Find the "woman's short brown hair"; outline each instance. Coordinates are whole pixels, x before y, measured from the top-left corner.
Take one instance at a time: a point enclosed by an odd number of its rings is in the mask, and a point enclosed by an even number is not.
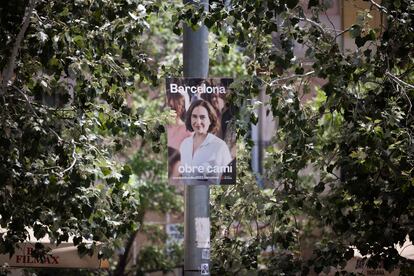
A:
[[[200,99],[193,102],[192,102],[186,114],[187,114],[186,118],[185,123],[187,130],[191,131],[192,132],[194,131],[191,125],[191,119],[192,113],[195,107],[201,106],[205,108],[206,108],[207,111],[209,116],[210,121],[210,125],[208,131],[209,132],[215,134],[216,134],[220,127],[220,124],[216,111],[212,105],[208,102],[204,100]]]

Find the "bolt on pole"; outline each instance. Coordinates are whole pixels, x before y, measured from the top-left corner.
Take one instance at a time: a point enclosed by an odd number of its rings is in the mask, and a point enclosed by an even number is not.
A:
[[[209,206],[210,189],[208,185],[187,185],[185,188],[185,214],[184,237],[184,275],[188,276],[193,275],[210,275],[209,269],[210,267],[210,229]],[[183,51],[184,77],[203,78],[207,78],[209,65],[208,48],[208,30],[204,25],[194,32],[189,26],[184,26],[183,39]],[[204,5],[204,9],[208,9],[208,0],[202,0],[197,2],[184,0],[184,4],[191,4]]]

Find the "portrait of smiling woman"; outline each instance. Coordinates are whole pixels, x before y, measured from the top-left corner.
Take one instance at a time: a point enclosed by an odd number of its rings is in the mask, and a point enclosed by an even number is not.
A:
[[[220,129],[220,124],[215,110],[209,102],[200,99],[194,101],[190,106],[187,112],[185,123],[187,130],[194,133],[182,141],[180,148],[181,164],[179,168],[182,178],[184,184],[220,184],[222,173],[231,173],[233,169],[230,151],[227,145],[222,139],[218,138],[215,134]]]

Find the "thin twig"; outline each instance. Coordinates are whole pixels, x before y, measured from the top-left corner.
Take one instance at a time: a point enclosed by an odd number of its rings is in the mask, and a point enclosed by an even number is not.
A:
[[[350,28],[349,28],[347,29],[346,29],[337,34],[336,33],[335,40],[337,39],[337,38],[350,30]]]
[[[31,110],[33,114],[34,114],[36,118],[40,119],[40,118],[34,109],[32,105],[25,92],[24,92],[19,88],[15,86],[12,87],[17,91],[24,97],[25,101]]]
[[[388,14],[388,12],[386,8],[380,5],[374,1],[372,0],[369,1],[373,4],[371,5],[373,5],[377,7],[377,8],[383,12]]]
[[[401,92],[406,98],[409,104],[409,108],[408,113],[409,115],[411,113],[412,105],[411,101],[407,94],[403,91],[405,86],[411,89],[414,89],[414,85],[412,85],[408,83],[405,82],[396,76],[392,74],[388,71],[385,74],[388,76],[403,88]]]
[[[257,217],[255,218],[256,230],[256,236],[258,239],[260,231],[259,227],[259,223],[258,222]]]
[[[406,82],[405,82],[396,76],[392,74],[391,74],[388,70],[385,74],[392,78],[395,81],[401,85],[405,86],[411,89],[414,89],[414,85],[410,84]]]
[[[333,28],[334,34],[335,32],[335,39],[337,36],[337,31],[334,24],[331,20],[326,10],[324,11],[326,12],[324,12],[327,19]]]
[[[297,221],[297,219],[293,211],[290,209],[289,211],[293,217],[296,229],[298,230],[298,233],[300,232],[299,229],[299,225]],[[298,234],[297,237],[297,242],[300,248],[301,248],[301,246],[300,235]]]
[[[37,119],[41,119],[34,109],[31,103],[31,102],[24,91],[23,91],[19,88],[13,85],[12,87],[21,94],[24,98],[27,104],[34,115]],[[56,132],[56,131],[49,127],[47,127],[49,131],[50,130],[58,139],[58,142],[62,142],[63,140]]]
[[[281,78],[278,78],[274,80],[269,83],[270,86],[276,85],[278,83],[282,81],[285,81],[297,78],[302,78],[310,76],[314,74],[315,72],[316,71],[311,71],[304,74],[297,74]]]
[[[43,169],[45,170],[52,170],[60,168],[59,166],[51,166],[53,167],[47,167]]]
[[[37,0],[32,0],[26,10],[25,14],[23,18],[22,26],[16,38],[15,42],[13,46],[9,60],[2,73],[2,79],[1,84],[0,95],[4,95],[7,86],[13,75],[14,70],[17,56],[25,33],[27,29],[30,22],[30,18],[36,4]]]
[[[73,149],[72,156],[73,160],[71,164],[67,169],[63,170],[62,174],[66,173],[66,172],[71,170],[74,166],[75,165],[77,160],[76,157],[76,146],[73,139],[72,138],[71,142],[73,145]]]
[[[306,17],[302,18],[303,17],[299,17],[300,20],[305,21],[309,23],[310,23],[318,28],[319,28],[322,33],[325,33],[325,29],[318,23]]]

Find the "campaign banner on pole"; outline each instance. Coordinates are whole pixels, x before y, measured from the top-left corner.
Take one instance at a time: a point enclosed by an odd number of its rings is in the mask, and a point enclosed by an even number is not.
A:
[[[166,78],[166,103],[175,113],[174,121],[167,126],[168,156],[168,173],[169,183],[173,185],[181,184],[190,185],[212,185],[235,184],[236,180],[236,133],[234,125],[234,115],[235,109],[228,100],[231,93],[230,85],[234,80],[230,78]]]

